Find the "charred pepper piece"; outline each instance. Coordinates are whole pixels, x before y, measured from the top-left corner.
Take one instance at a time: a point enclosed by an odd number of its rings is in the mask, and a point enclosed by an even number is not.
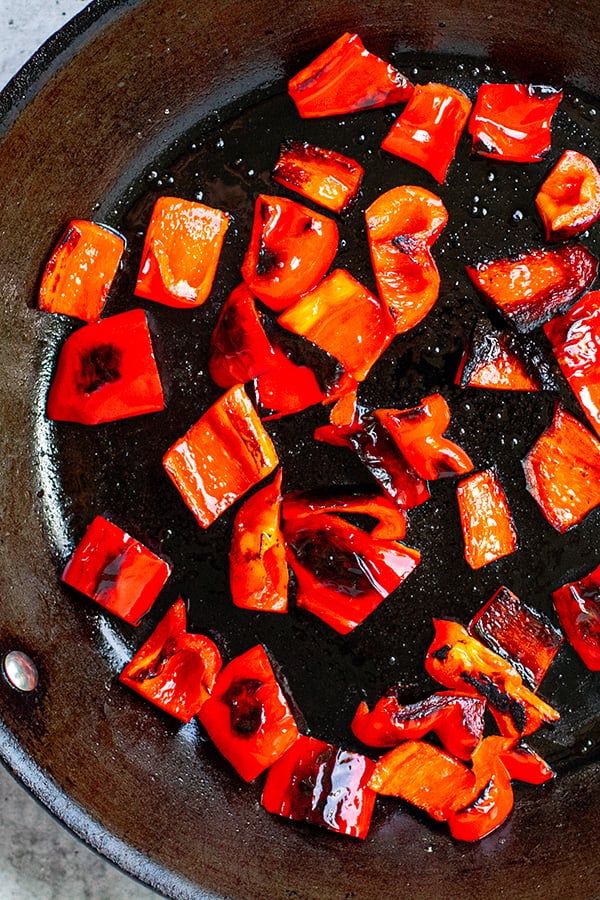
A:
[[[514,552],[518,545],[518,538],[506,496],[495,469],[487,469],[476,473],[460,481],[456,491],[464,543],[464,552],[466,561],[471,568],[478,569]]]
[[[453,808],[448,817],[448,823],[452,836],[457,839],[471,842],[481,839],[499,827],[506,819],[512,810],[514,801],[510,775],[504,762],[503,751],[511,744],[507,739],[494,735],[484,738],[474,753],[472,761],[472,773],[475,779],[475,785],[456,795]]]
[[[274,365],[276,361],[275,351],[263,328],[253,295],[243,282],[229,296],[224,304],[215,328],[211,336],[209,355],[209,372],[212,378],[220,387],[227,388],[248,382]]]
[[[250,782],[282,756],[298,738],[297,725],[263,646],[258,644],[230,662],[219,674],[211,695],[201,708],[198,717],[216,746],[244,780]]]
[[[280,154],[272,173],[273,180],[285,187],[295,191],[304,197],[336,213],[345,212],[351,207],[356,199],[364,174],[364,169],[354,160],[336,151],[322,148],[308,142],[298,141],[288,141],[281,147]]]
[[[134,309],[84,326],[71,334],[66,340],[61,350],[55,375],[48,395],[46,414],[51,419],[93,425],[158,411],[164,408],[163,391],[155,359],[145,311]]]
[[[286,494],[283,499],[283,512],[284,518],[292,520],[324,512],[332,513],[361,514],[377,519],[377,523],[371,532],[371,537],[383,540],[401,540],[406,534],[406,514],[388,497],[383,494],[365,491],[361,489],[352,490],[346,487],[337,490],[333,489],[326,492],[321,490],[305,491],[298,491]]]
[[[593,671],[600,671],[600,565],[592,571],[579,579],[563,585],[552,593],[554,605],[562,627],[569,642],[588,668]]]
[[[51,313],[60,313],[90,322],[96,321],[101,315],[125,248],[125,239],[111,228],[85,220],[71,221],[53,251],[45,267],[39,289],[38,308]]]
[[[126,532],[100,515],[93,519],[69,560],[62,574],[62,581],[91,599],[125,621],[136,626],[153,604],[170,575],[171,566]]]
[[[228,391],[168,450],[163,459],[163,466],[201,527],[206,528],[223,512],[251,488],[276,468],[279,459],[272,443],[242,386],[238,385]]]
[[[593,435],[559,403],[556,403],[553,421],[538,439],[522,463],[525,474],[527,490],[531,493],[549,523],[561,533],[581,522],[590,511],[600,503],[600,440]]]
[[[409,81],[392,66],[368,51],[357,34],[344,33],[310,64],[289,80],[288,91],[296,106],[301,117],[306,118],[345,114],[405,101],[411,95],[413,88]]]
[[[499,756],[510,777],[511,781],[515,780],[531,784],[539,785],[553,779],[557,773],[527,744],[520,742],[514,746],[504,749],[500,747]]]
[[[463,92],[447,85],[435,83],[429,83],[424,85],[416,85],[406,105],[382,143],[382,148],[425,169],[441,184],[445,181],[448,168],[454,157],[459,139],[469,117],[472,103]]]
[[[579,152],[566,149],[543,183],[535,199],[535,204],[544,226],[546,241],[558,241],[568,239],[580,234],[592,225],[600,216],[600,173],[590,158]]]
[[[475,287],[485,300],[498,309],[508,322],[521,332],[527,332],[547,322],[556,315],[566,312],[595,279],[598,267],[597,259],[582,245],[565,245],[553,250],[535,250],[513,258],[505,258],[466,267],[466,271]]]
[[[473,151],[478,155],[511,162],[527,163],[541,161],[551,148],[551,120],[562,98],[562,91],[546,85],[518,84],[499,84],[485,83],[480,86],[469,123],[468,129],[473,139]]]
[[[188,633],[186,625],[186,609],[184,601],[180,598],[174,604],[119,676],[120,681],[163,710],[184,722],[189,722],[209,697],[222,664],[220,653],[213,641],[204,635]]]
[[[260,802],[267,811],[292,819],[322,826],[335,832],[363,839],[367,835],[374,806],[376,794],[367,786],[374,767],[373,762],[364,755],[329,744],[310,736],[300,735],[295,743],[269,770]]]

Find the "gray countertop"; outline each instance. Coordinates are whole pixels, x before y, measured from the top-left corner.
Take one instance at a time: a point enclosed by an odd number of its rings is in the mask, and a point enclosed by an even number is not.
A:
[[[53,819],[0,765],[0,900],[100,900],[149,900],[155,893],[133,881],[88,849]],[[61,27],[74,15],[86,6],[85,0],[0,0],[0,89],[47,38]]]

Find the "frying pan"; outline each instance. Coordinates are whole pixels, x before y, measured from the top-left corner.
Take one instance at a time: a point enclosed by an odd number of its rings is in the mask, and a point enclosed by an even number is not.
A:
[[[400,803],[381,802],[367,841],[358,842],[268,816],[259,806],[260,784],[243,785],[194,723],[182,728],[125,691],[116,675],[179,592],[187,596],[191,628],[212,634],[227,659],[260,640],[270,648],[312,734],[350,744],[349,717],[362,695],[372,701],[393,681],[422,692],[432,687],[421,671],[433,615],[467,620],[501,582],[549,614],[551,589],[598,563],[600,520],[596,513],[562,539],[551,531],[524,490],[519,461],[551,416],[552,398],[458,397],[449,377],[479,306],[461,276],[446,279],[442,299],[427,327],[398,345],[364,390],[367,404],[395,397],[410,402],[438,387],[451,395],[457,407],[456,433],[481,465],[499,464],[522,540],[519,552],[476,576],[465,569],[450,482],[440,485],[434,511],[420,510],[411,521],[410,540],[422,548],[426,561],[400,596],[387,602],[355,634],[343,639],[298,610],[276,620],[233,610],[227,600],[226,552],[231,516],[201,534],[161,472],[160,455],[219,394],[201,370],[219,304],[236,282],[254,194],[271,187],[265,172],[284,130],[325,139],[322,123],[300,125],[282,94],[283,81],[345,30],[357,31],[371,50],[415,69],[420,80],[432,80],[438,71],[473,90],[474,81],[493,76],[568,85],[565,112],[557,121],[556,149],[579,137],[592,155],[598,153],[593,94],[600,94],[600,67],[593,2],[556,6],[522,0],[516,24],[510,2],[321,2],[283,6],[264,0],[183,4],[174,0],[99,1],[45,46],[0,98],[0,168],[6,193],[0,209],[2,496],[0,651],[25,650],[40,670],[37,690],[22,694],[0,679],[0,751],[4,762],[47,808],[94,849],[167,896],[252,898],[501,897],[507,898],[598,897],[598,683],[566,646],[541,690],[562,711],[562,722],[535,742],[560,771],[556,782],[542,789],[518,789],[516,808],[507,824],[478,845],[462,845]],[[35,292],[44,259],[70,217],[87,216],[123,228],[129,239],[129,257],[106,312],[129,306],[142,233],[154,195],[187,192],[233,209],[235,225],[211,305],[188,316],[147,304],[169,405],[151,421],[131,420],[92,430],[45,421],[44,402],[59,346],[76,323],[35,313]],[[61,567],[93,514],[104,514],[174,561],[174,575],[149,617],[137,630],[114,621],[59,585]],[[513,249],[541,242],[530,199],[545,170],[474,164],[463,146],[455,164],[456,190],[440,189],[457,224],[438,247],[448,271],[458,273],[465,256]],[[324,454],[307,439],[321,414],[318,410],[271,425],[291,487],[359,480],[366,476],[344,456]],[[385,161],[376,150],[381,120],[366,113],[359,123],[339,122],[344,143],[378,160],[365,187],[365,200],[391,184],[425,177],[407,164]],[[356,277],[370,278],[358,212],[344,227]],[[487,183],[490,228],[481,220],[481,195]]]

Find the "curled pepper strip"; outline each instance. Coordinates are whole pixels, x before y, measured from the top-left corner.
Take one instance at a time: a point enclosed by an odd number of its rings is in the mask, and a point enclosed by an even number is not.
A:
[[[546,241],[558,241],[571,238],[587,230],[600,216],[600,173],[590,158],[576,151],[567,150],[562,155],[543,183],[535,199],[535,204],[545,229]]]
[[[382,540],[401,540],[406,534],[406,513],[384,494],[366,492],[362,489],[352,490],[345,486],[336,492],[332,490],[327,492],[319,491],[299,491],[286,494],[283,500],[283,518],[289,520],[302,518],[323,512],[367,515],[376,519],[377,523],[370,533],[372,537]]]
[[[447,821],[452,836],[457,839],[471,842],[482,839],[501,825],[512,811],[514,800],[510,776],[502,754],[512,743],[505,738],[493,735],[483,739],[473,755],[472,764],[472,773],[475,779],[474,785],[457,794]]]

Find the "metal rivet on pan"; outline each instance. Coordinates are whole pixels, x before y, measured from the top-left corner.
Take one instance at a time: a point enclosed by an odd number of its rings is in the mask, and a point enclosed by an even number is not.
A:
[[[37,686],[39,677],[37,668],[29,656],[23,652],[19,651],[11,651],[5,656],[3,664],[4,671],[9,682],[14,688],[24,692],[32,692]]]

